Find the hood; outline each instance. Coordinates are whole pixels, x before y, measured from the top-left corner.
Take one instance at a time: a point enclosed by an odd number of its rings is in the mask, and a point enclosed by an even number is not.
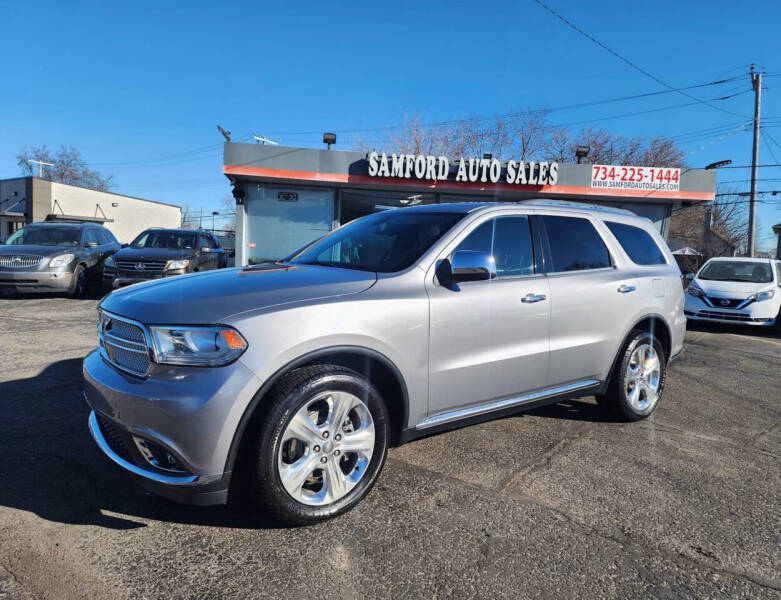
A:
[[[328,298],[359,293],[371,287],[376,282],[376,273],[311,265],[268,264],[247,268],[222,269],[162,279],[138,284],[113,292],[102,301],[101,307],[111,312],[148,324],[217,324],[237,313],[295,302]]]
[[[164,261],[185,258],[193,254],[195,250],[170,249],[158,248],[138,248],[126,247],[119,250],[114,256],[114,260],[131,261]]]
[[[773,282],[761,283],[712,280],[695,278],[695,282],[707,295],[722,298],[732,298],[739,299],[746,298],[754,293],[773,287]]]
[[[76,253],[80,252],[80,247],[54,246],[26,245],[0,245],[0,255],[20,255],[25,254],[46,256],[49,257],[61,254],[70,253]]]

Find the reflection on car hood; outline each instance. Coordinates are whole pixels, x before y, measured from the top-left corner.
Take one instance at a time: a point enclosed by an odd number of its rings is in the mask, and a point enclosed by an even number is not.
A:
[[[0,255],[21,255],[26,254],[31,255],[52,256],[67,253],[74,253],[79,252],[78,247],[60,246],[23,245],[0,245]]]
[[[135,248],[127,247],[118,251],[114,256],[115,260],[128,261],[165,261],[186,258],[194,253],[194,250],[171,249],[157,248]]]
[[[376,273],[309,265],[267,264],[249,268],[223,269],[173,277],[130,286],[112,293],[102,301],[101,307],[116,314],[150,324],[216,324],[237,313],[295,302],[328,298],[358,293],[371,287],[376,281]]]
[[[744,298],[752,294],[772,286],[772,282],[764,283],[740,282],[733,281],[707,280],[696,278],[695,280],[698,286],[702,288],[705,293],[709,295],[713,295],[717,297]]]

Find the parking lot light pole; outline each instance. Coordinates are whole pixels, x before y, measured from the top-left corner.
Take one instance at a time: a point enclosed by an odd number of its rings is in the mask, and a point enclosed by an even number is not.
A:
[[[219,212],[217,211],[212,211],[212,233],[214,233],[215,227],[215,216],[219,214]]]

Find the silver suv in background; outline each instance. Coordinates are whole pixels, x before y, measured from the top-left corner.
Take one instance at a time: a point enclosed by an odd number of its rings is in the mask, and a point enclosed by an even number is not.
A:
[[[662,395],[668,361],[682,350],[685,327],[683,290],[676,262],[651,222],[624,211],[542,202],[518,204],[443,204],[390,210],[350,222],[283,261],[143,283],[108,295],[99,306],[99,347],[84,359],[85,397],[92,409],[88,427],[101,450],[148,489],[177,500],[198,504],[225,503],[231,477],[247,477],[259,509],[290,523],[311,523],[343,513],[365,497],[380,473],[389,446],[435,432],[574,397],[595,395],[601,408],[622,420],[635,421],[652,415]]]

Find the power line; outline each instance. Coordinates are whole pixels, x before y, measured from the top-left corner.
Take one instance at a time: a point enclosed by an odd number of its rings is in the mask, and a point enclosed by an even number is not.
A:
[[[672,86],[634,63],[595,38],[564,17],[552,8],[540,0],[535,0],[536,3],[574,30],[617,58],[637,71],[666,87],[673,90]],[[676,90],[682,95],[722,112],[743,118],[749,118],[742,115],[720,108],[683,91]]]
[[[739,166],[731,165],[720,167],[718,169],[732,169],[751,168],[753,165],[737,165]],[[757,165],[757,168],[780,167],[781,163],[774,164],[765,164]]]
[[[492,115],[459,118],[425,123],[421,123],[421,126],[429,127],[494,119],[501,117],[515,117],[530,114],[542,114],[605,104],[677,92],[684,90],[707,87],[721,84],[738,79],[738,77],[718,80],[682,87],[639,94],[566,105],[500,113]],[[361,133],[403,128],[408,125],[398,124],[365,128],[343,129],[335,129],[339,133]],[[323,132],[314,130],[306,131],[293,131],[271,130],[268,134],[293,136],[297,135],[316,135]],[[712,99],[712,101],[728,99],[741,94],[735,94]],[[696,98],[697,102],[672,107],[689,106],[703,101]]]

